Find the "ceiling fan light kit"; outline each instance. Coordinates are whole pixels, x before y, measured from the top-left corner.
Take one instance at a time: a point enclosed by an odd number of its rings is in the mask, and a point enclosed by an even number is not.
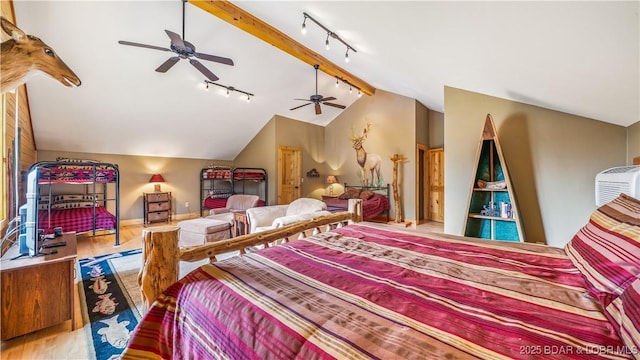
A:
[[[340,42],[346,46],[345,59],[345,63],[350,61],[348,53],[350,49],[354,52],[358,51],[350,45],[345,41],[339,37],[339,35],[329,29],[320,23],[306,12],[303,12],[304,19],[302,25],[302,31],[301,29],[302,34],[306,34],[306,20],[309,19],[315,23],[325,31],[327,32],[327,37],[325,43],[326,50],[330,50],[330,44],[329,39],[330,37]]]
[[[201,63],[198,59],[210,61],[232,66],[234,65],[233,60],[229,58],[202,53],[197,52],[195,46],[186,40],[184,35],[185,23],[185,10],[186,0],[182,0],[182,36],[174,32],[167,30],[165,32],[170,40],[170,48],[166,48],[121,40],[117,42],[124,45],[140,47],[172,52],[177,55],[171,57],[154,70],[158,72],[165,73],[170,69],[181,59],[188,59],[190,64],[211,81],[216,81],[220,79],[217,76]]]

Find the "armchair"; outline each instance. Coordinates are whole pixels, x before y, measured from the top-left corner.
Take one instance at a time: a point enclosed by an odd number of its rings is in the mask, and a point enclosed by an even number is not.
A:
[[[234,218],[233,211],[241,211],[249,209],[257,206],[259,201],[259,196],[255,195],[235,194],[230,196],[227,200],[226,207],[224,208],[211,209],[209,213],[210,215],[205,217],[208,219],[211,219],[229,222],[232,223]]]
[[[254,207],[246,210],[247,216],[250,226],[250,233],[254,233],[280,227],[298,222],[312,219],[324,215],[332,214],[326,210],[326,204],[322,201],[310,198],[299,198],[287,205],[278,205],[259,207]]]

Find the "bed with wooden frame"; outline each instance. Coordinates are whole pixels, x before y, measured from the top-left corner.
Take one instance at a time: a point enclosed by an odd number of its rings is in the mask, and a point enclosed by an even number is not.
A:
[[[348,211],[348,199],[362,199],[363,217],[363,221],[379,221],[381,215],[385,216],[382,221],[388,222],[390,206],[389,200],[390,192],[390,185],[382,186],[369,186],[349,185],[345,183],[343,193],[336,197],[324,197],[323,200],[327,206],[327,211],[334,212]]]
[[[222,253],[268,243],[302,232],[303,238],[203,266],[195,270],[160,294],[135,330],[123,354],[124,359],[144,358],[323,359],[327,358],[348,359],[464,359],[537,359],[544,357],[571,359],[638,359],[640,342],[640,200],[623,196],[599,208],[564,248],[533,244],[481,240],[440,234],[422,234],[369,223],[359,223],[361,208],[357,200],[352,200],[351,212],[336,213],[304,223],[189,249],[176,250],[165,266],[176,268],[178,259],[189,261],[210,258]],[[145,243],[145,251],[148,261],[161,246]]]

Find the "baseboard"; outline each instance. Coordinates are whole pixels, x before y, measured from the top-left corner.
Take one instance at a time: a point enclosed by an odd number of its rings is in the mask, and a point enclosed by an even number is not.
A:
[[[199,217],[197,213],[187,213],[183,214],[176,214],[172,215],[172,221],[178,221],[195,218]],[[142,225],[144,221],[141,217],[136,219],[132,219],[120,220],[120,226]]]

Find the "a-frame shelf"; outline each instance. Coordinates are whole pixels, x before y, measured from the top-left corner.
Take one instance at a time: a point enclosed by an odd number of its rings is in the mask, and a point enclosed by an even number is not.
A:
[[[476,168],[468,203],[464,234],[466,236],[486,239],[519,242],[523,242],[525,238],[517,204],[512,185],[491,115],[487,114],[476,154],[475,164]]]

